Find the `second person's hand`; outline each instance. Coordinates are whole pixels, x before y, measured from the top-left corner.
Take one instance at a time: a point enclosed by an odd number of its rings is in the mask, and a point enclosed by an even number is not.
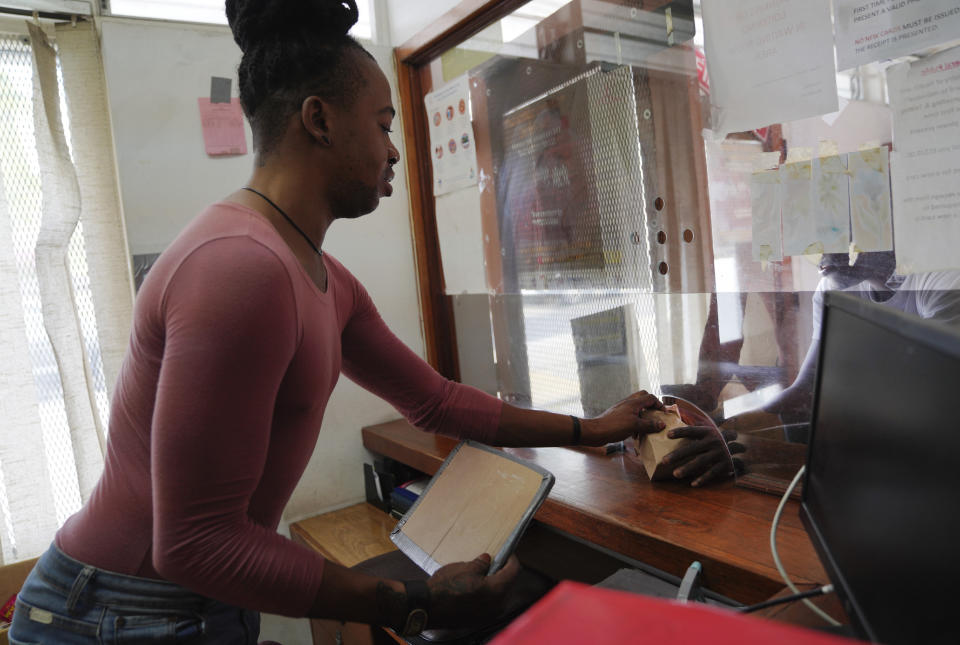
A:
[[[722,430],[722,437],[712,428],[701,426],[673,428],[666,435],[673,440],[683,438],[688,440],[685,444],[664,456],[661,463],[670,465],[673,469],[672,475],[677,479],[690,479],[690,486],[697,487],[716,479],[721,479],[734,475],[737,461],[731,455],[742,453],[747,449],[742,444],[735,442],[738,433],[729,429]]]

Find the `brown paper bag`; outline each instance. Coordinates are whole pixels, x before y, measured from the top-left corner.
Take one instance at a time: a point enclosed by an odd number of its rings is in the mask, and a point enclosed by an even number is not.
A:
[[[666,424],[662,431],[646,435],[640,438],[639,445],[635,444],[636,452],[640,457],[647,474],[652,481],[670,479],[675,465],[671,464],[666,465],[661,463],[663,457],[686,443],[689,439],[671,439],[666,435],[671,429],[688,425],[681,419],[678,407],[675,405],[665,406],[663,410],[648,410],[643,412],[643,418],[661,420]]]

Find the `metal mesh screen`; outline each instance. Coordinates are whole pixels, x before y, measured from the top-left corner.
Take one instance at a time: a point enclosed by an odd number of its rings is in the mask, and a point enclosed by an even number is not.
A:
[[[498,362],[500,392],[507,400],[530,403],[534,407],[594,416],[639,388],[658,390],[662,373],[660,347],[666,343],[657,334],[657,310],[650,247],[657,221],[648,183],[654,175],[646,74],[629,66],[603,66],[590,69],[505,113],[506,166],[513,173],[502,203],[507,229],[502,256],[515,258],[517,294],[499,296],[501,309],[518,318],[511,333],[524,336],[525,361]],[[508,384],[529,387],[529,391],[513,391]],[[520,353],[513,337],[514,358]]]

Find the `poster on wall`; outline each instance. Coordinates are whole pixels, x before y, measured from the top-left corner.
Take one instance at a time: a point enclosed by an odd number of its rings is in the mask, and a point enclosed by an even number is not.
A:
[[[247,154],[243,112],[238,98],[234,98],[226,102],[211,102],[210,98],[202,97],[198,100],[205,151],[209,156],[242,155]]]
[[[731,132],[747,131],[770,125],[839,111],[833,51],[833,35],[829,0],[702,0],[706,60],[709,72],[712,109],[712,131],[720,138]]]
[[[478,177],[474,137],[469,107],[469,90],[468,77],[463,75],[433,92],[427,93],[424,98],[429,124],[430,142],[433,173],[434,196],[443,195],[477,183]]]
[[[957,247],[960,236],[960,100],[960,48],[954,48],[912,63],[903,63],[887,69],[887,79],[893,113],[895,157],[891,161],[894,196],[894,220],[898,267],[903,274],[955,268],[959,266]]]
[[[838,0],[834,0],[837,60],[838,69],[843,70],[881,60],[919,52],[924,49],[960,37],[960,5],[954,0]]]

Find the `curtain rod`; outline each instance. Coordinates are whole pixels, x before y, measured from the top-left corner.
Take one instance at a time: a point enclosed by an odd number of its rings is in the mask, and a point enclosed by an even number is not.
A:
[[[28,17],[32,17],[35,15],[40,18],[55,20],[61,20],[69,22],[75,20],[80,21],[89,19],[89,16],[79,14],[74,14],[63,12],[37,11],[33,11],[25,9],[0,6],[0,14],[19,15]]]

